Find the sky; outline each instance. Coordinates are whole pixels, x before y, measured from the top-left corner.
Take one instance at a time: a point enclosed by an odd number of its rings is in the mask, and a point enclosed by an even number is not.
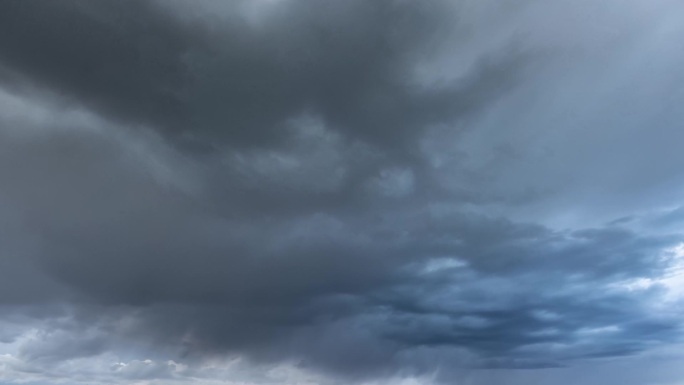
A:
[[[684,385],[684,127],[684,4],[676,0],[231,0],[0,0],[0,385],[577,385]]]

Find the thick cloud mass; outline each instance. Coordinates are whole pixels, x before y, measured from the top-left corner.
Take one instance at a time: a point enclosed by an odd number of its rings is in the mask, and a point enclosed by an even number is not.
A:
[[[673,1],[432,1],[151,1],[7,0],[0,3],[0,383],[271,384],[575,384],[677,384],[681,346],[684,252],[682,191],[684,74],[678,69],[684,57],[681,5]]]

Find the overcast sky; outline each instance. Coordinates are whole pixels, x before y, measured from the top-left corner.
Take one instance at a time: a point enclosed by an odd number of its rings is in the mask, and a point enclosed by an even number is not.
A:
[[[684,3],[673,0],[4,0],[0,1],[0,384],[68,385],[680,385],[684,384],[684,93]]]

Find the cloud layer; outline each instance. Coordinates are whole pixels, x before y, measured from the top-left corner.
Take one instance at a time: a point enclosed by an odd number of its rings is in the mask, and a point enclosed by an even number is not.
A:
[[[678,69],[684,32],[675,2],[464,1],[235,1],[24,1],[0,2],[0,382],[61,383],[337,384],[510,383],[567,384],[570,377],[586,372],[604,373],[584,383],[675,384],[680,347],[684,256],[681,155],[684,77]]]

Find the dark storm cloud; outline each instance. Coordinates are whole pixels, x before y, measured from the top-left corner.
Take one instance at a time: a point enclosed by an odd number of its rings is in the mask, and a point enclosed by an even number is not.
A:
[[[35,82],[55,89],[65,96],[83,101],[107,113],[115,114],[149,123],[172,124],[183,117],[178,114],[182,104],[177,94],[183,84],[184,68],[181,58],[193,41],[179,30],[170,17],[158,12],[146,1],[103,2],[67,1],[60,2],[8,1],[0,5],[2,37],[0,41],[1,59],[3,66],[26,76]]]
[[[628,228],[610,227],[575,231],[559,231],[458,210],[435,209],[417,202],[390,213],[383,210],[351,215],[315,214],[231,219],[215,216],[190,195],[148,177],[147,170],[136,167],[111,138],[81,133],[76,137],[57,133],[42,142],[5,140],[4,154],[31,155],[18,176],[10,166],[2,174],[15,182],[4,195],[24,209],[24,223],[44,243],[45,251],[33,257],[51,276],[95,301],[113,305],[140,306],[135,327],[112,334],[177,350],[179,357],[199,357],[224,353],[245,354],[257,361],[302,360],[335,373],[380,374],[403,368],[419,373],[428,372],[437,358],[461,349],[479,358],[481,367],[562,365],[569,359],[637,353],[655,342],[676,338],[676,323],[646,313],[647,296],[602,290],[614,282],[656,275],[668,266],[658,253],[680,240],[675,235],[640,235]],[[43,356],[55,348],[50,345],[31,354]],[[88,326],[94,322],[90,316],[74,321]],[[547,350],[556,343],[565,346],[552,354]],[[396,359],[397,351],[408,352]]]
[[[410,77],[411,65],[428,57],[444,35],[453,33],[453,21],[441,15],[450,11],[442,1],[424,5],[391,1],[372,2],[319,2],[307,4],[297,2],[278,4],[274,15],[264,28],[251,25],[241,13],[241,1],[225,4],[228,16],[218,25],[213,21],[183,18],[151,1],[97,2],[73,1],[45,4],[33,1],[10,1],[2,4],[1,60],[4,65],[112,116],[179,132],[181,136],[213,146],[222,145],[211,140],[220,139],[231,145],[261,145],[284,139],[283,121],[305,113],[318,114],[333,128],[383,147],[409,146],[426,125],[449,122],[475,109],[498,94],[510,82],[518,58],[484,58],[467,78],[437,87],[427,87],[412,83]]]
[[[604,138],[566,123],[566,108],[585,109],[586,84],[599,91],[609,87],[582,66],[573,72],[551,59],[546,47],[518,45],[510,31],[536,18],[522,12],[530,4],[553,11],[533,2],[507,7],[449,2],[420,3],[404,1],[237,2],[69,1],[7,1],[0,3],[0,299],[8,332],[0,334],[1,343],[17,346],[14,369],[27,374],[39,366],[62,370],[61,364],[115,353],[122,356],[106,372],[124,379],[164,379],[179,375],[167,358],[199,365],[205,360],[239,356],[258,366],[284,363],[346,381],[432,374],[445,383],[465,369],[560,368],[588,359],[636,355],[680,337],[680,323],[664,298],[671,294],[670,274],[679,266],[681,209],[623,205],[605,200],[623,191],[628,203],[643,195],[665,196],[665,181],[642,187],[620,167],[642,144],[654,147],[665,140],[638,133],[625,139],[617,134],[624,114],[609,115]],[[671,176],[671,159],[654,156],[633,166]],[[547,218],[607,208],[604,213],[564,227]],[[636,173],[647,182],[657,177],[650,172]],[[606,155],[605,144],[615,144],[616,155]],[[507,14],[524,20],[510,27]],[[532,119],[524,113],[542,106]]]

